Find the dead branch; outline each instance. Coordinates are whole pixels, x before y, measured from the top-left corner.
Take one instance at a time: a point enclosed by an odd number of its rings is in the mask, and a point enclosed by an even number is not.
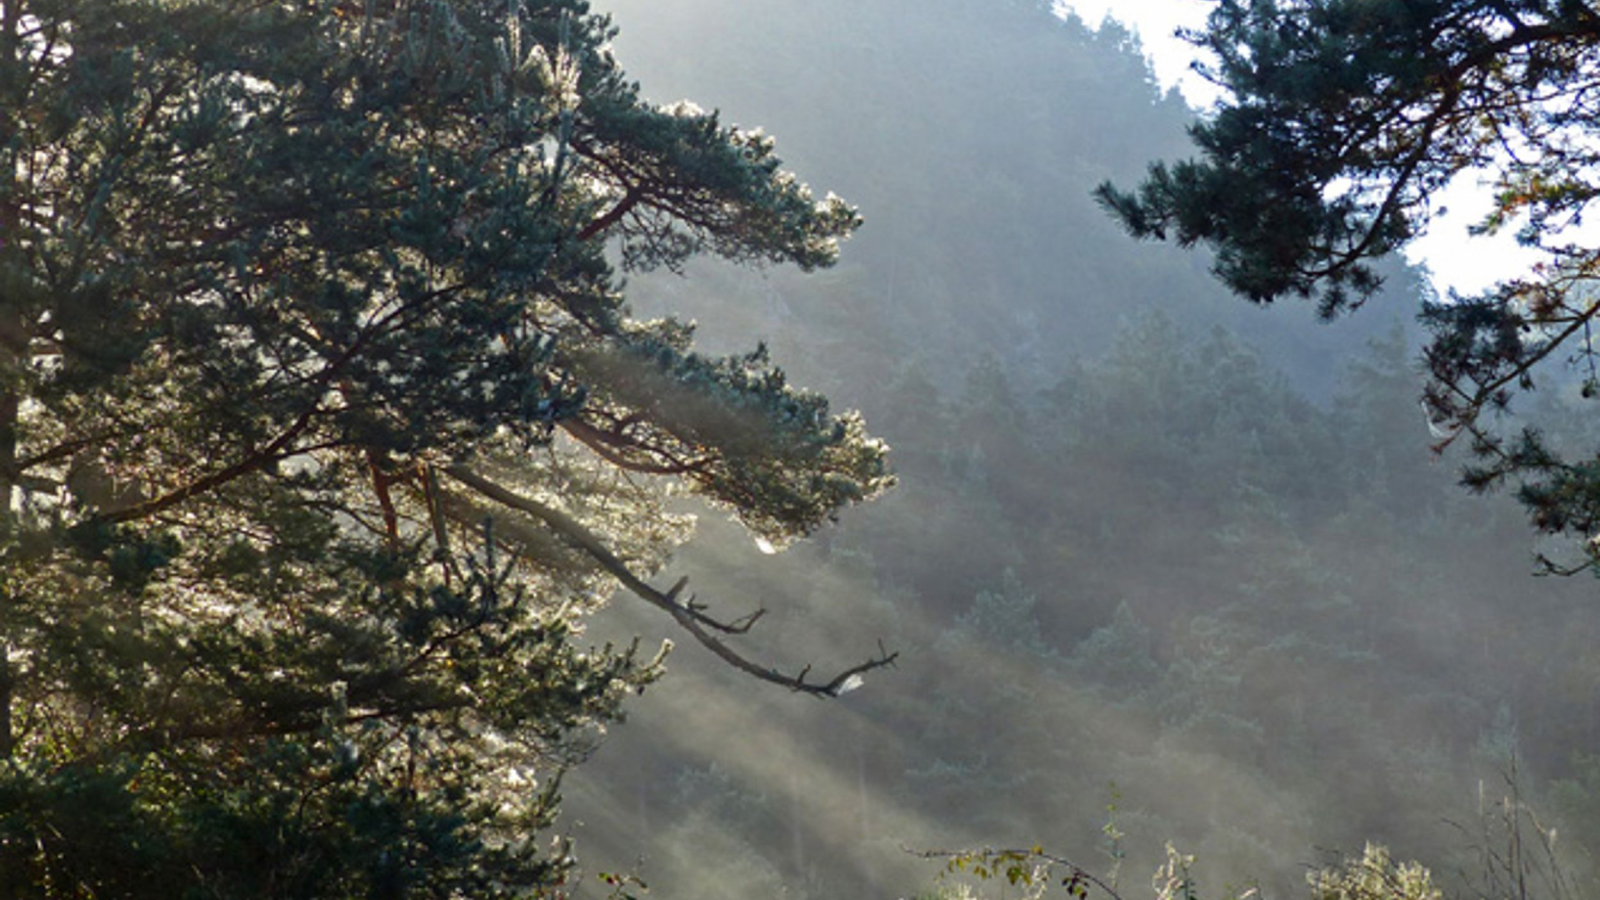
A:
[[[723,622],[706,614],[693,598],[681,603],[678,598],[688,580],[683,577],[666,592],[657,590],[633,573],[600,539],[574,518],[559,510],[513,492],[487,479],[461,464],[455,464],[443,469],[450,477],[494,501],[538,518],[573,546],[585,553],[640,598],[668,613],[704,646],[729,664],[759,679],[818,697],[835,697],[857,684],[862,673],[894,664],[899,654],[886,652],[880,643],[880,655],[840,672],[827,682],[808,681],[809,666],[792,676],[754,662],[737,652],[713,634],[713,630],[729,634],[746,632],[765,611],[760,610],[734,622]]]

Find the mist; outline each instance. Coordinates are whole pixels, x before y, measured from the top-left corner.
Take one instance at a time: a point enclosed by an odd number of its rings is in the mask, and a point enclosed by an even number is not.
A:
[[[1097,182],[1136,179],[1147,161],[1188,155],[1184,98],[1157,85],[1134,38],[1113,23],[1094,27],[1021,0],[603,0],[619,28],[614,53],[652,101],[690,100],[773,135],[788,169],[860,206],[867,222],[834,269],[810,274],[693,262],[685,272],[634,273],[628,287],[635,314],[692,317],[707,352],[745,352],[764,340],[795,382],[823,391],[893,445],[899,487],[808,540],[770,556],[717,511],[695,508],[700,532],[669,566],[719,615],[769,610],[741,647],[787,671],[844,667],[888,648],[899,664],[868,674],[863,687],[828,703],[758,683],[680,639],[663,683],[640,696],[587,763],[566,776],[563,826],[590,871],[635,872],[658,897],[911,897],[935,889],[940,865],[917,851],[1039,844],[1142,897],[1168,843],[1196,856],[1200,895],[1305,896],[1307,870],[1373,842],[1426,865],[1452,893],[1476,890],[1493,802],[1514,788],[1559,835],[1555,848],[1577,895],[1595,896],[1600,826],[1600,632],[1589,578],[1534,578],[1537,538],[1509,497],[1472,495],[1458,485],[1461,458],[1433,456],[1419,397],[1415,312],[1428,286],[1400,260],[1387,267],[1385,293],[1336,323],[1319,322],[1307,304],[1254,308],[1213,283],[1205,255],[1132,242],[1089,199]],[[679,639],[671,622],[623,594],[590,626],[592,639]],[[1528,414],[1567,430],[1583,428],[1556,390]],[[578,896],[608,895],[590,878]]]

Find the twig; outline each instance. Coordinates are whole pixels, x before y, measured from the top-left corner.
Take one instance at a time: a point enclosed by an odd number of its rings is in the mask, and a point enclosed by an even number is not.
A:
[[[667,612],[704,646],[731,665],[759,679],[818,697],[838,697],[862,673],[895,664],[899,653],[885,653],[880,642],[880,655],[840,672],[827,682],[808,681],[809,665],[793,676],[756,663],[734,650],[713,634],[712,630],[730,634],[743,634],[765,613],[762,609],[732,622],[723,622],[705,614],[703,606],[695,603],[692,596],[684,603],[677,599],[688,579],[682,578],[665,592],[656,589],[635,574],[595,535],[572,516],[538,501],[515,493],[478,474],[461,463],[443,469],[450,477],[494,501],[538,518],[574,547],[586,554],[643,600]]]

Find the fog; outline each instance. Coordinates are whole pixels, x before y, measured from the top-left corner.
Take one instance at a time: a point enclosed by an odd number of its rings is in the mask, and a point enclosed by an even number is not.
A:
[[[1168,842],[1195,856],[1202,898],[1257,887],[1267,897],[1304,897],[1306,870],[1373,841],[1427,865],[1452,892],[1477,890],[1492,802],[1514,787],[1558,833],[1557,850],[1579,896],[1597,893],[1591,847],[1600,846],[1600,643],[1590,579],[1533,578],[1536,537],[1509,498],[1473,496],[1457,485],[1460,458],[1434,458],[1420,409],[1414,314],[1427,287],[1417,272],[1392,263],[1385,293],[1343,320],[1321,324],[1304,304],[1257,309],[1214,285],[1204,255],[1130,241],[1089,200],[1098,181],[1135,179],[1147,160],[1185,156],[1188,107],[1156,84],[1128,33],[1055,18],[1026,0],[603,0],[619,27],[614,52],[653,101],[687,99],[776,136],[785,164],[814,187],[860,204],[867,223],[833,270],[810,274],[706,264],[630,277],[634,312],[695,318],[704,349],[733,353],[765,340],[793,379],[855,409],[895,448],[898,488],[782,554],[768,555],[715,511],[700,510],[700,535],[667,567],[720,615],[769,610],[740,648],[791,673],[808,664],[830,672],[889,648],[900,660],[833,702],[787,693],[726,667],[625,594],[590,627],[595,640],[633,635],[678,641],[667,674],[566,780],[564,825],[588,871],[636,872],[658,897],[909,897],[935,889],[938,866],[911,851],[1040,844],[1141,898]],[[1540,396],[1528,412],[1566,431],[1578,430],[1559,390]],[[591,878],[578,894],[607,896]]]

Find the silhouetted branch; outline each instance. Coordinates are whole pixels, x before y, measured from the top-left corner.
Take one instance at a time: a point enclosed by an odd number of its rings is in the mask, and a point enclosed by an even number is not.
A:
[[[659,591],[639,577],[596,536],[580,522],[564,512],[506,489],[460,464],[448,466],[444,471],[458,482],[499,503],[538,518],[573,546],[593,559],[631,591],[649,603],[665,611],[703,645],[732,666],[759,679],[818,697],[836,697],[859,684],[859,676],[868,671],[894,664],[899,654],[887,652],[880,643],[878,656],[842,671],[825,683],[808,680],[810,665],[792,676],[754,662],[733,649],[712,633],[743,634],[766,612],[763,608],[732,622],[723,622],[705,614],[704,606],[696,603],[693,596],[681,603],[678,598],[687,583],[687,577],[681,578],[667,591]]]

